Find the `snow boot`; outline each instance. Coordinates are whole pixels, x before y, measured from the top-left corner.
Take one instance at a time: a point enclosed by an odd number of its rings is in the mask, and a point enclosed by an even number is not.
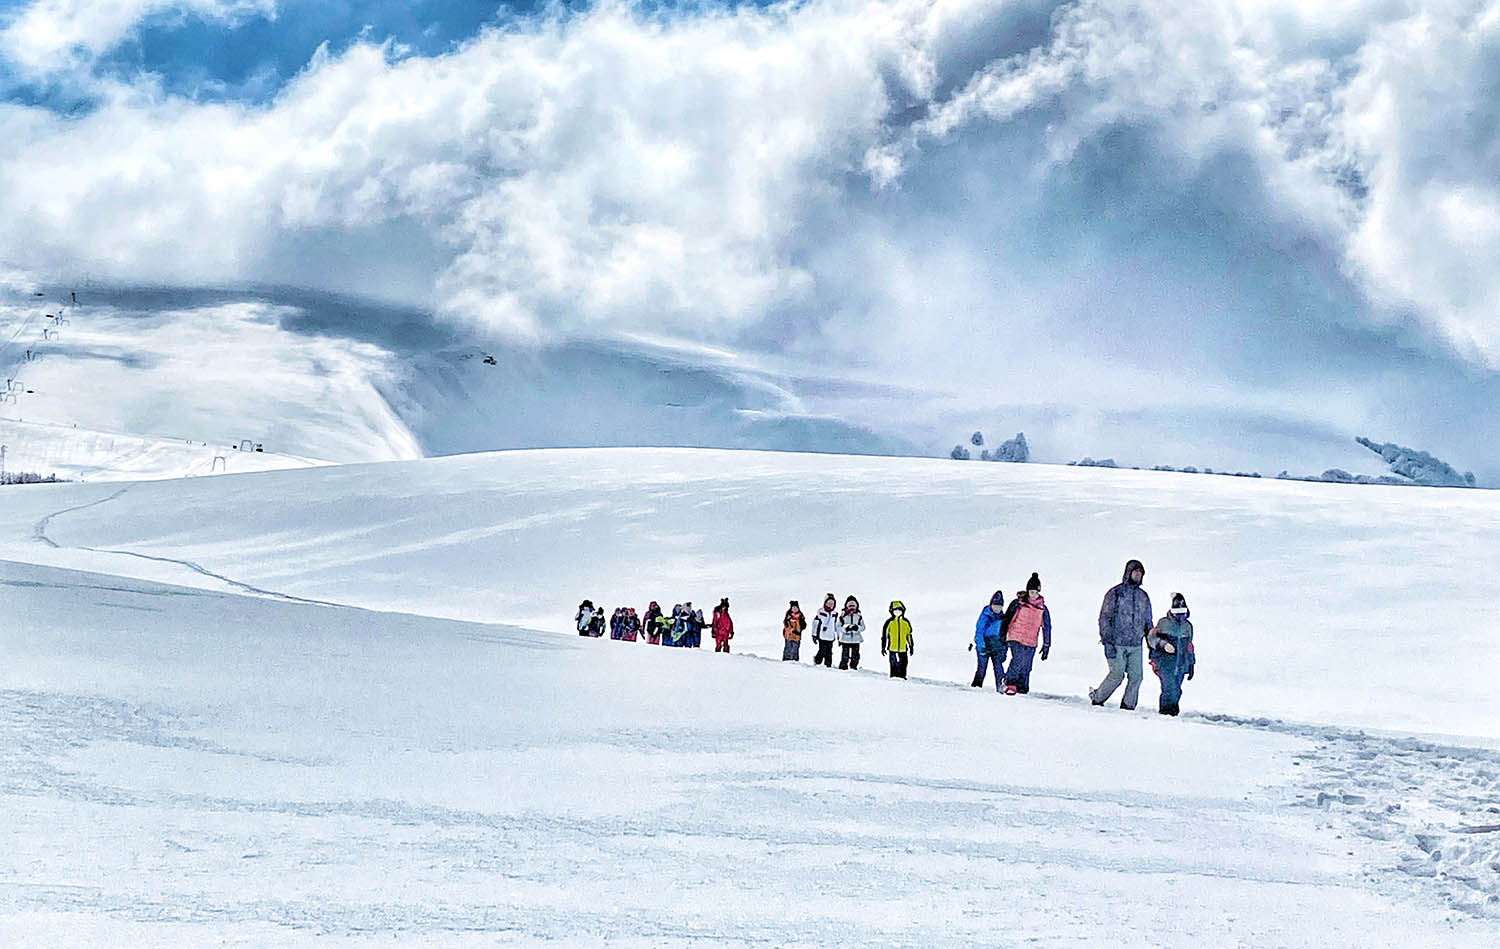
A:
[[[1105,700],[1098,698],[1095,691],[1091,689],[1088,694],[1089,700],[1093,706],[1099,707],[1104,705]]]
[[[1005,694],[1012,696],[1018,694],[1018,687],[1013,683],[1007,683],[1004,690]]]

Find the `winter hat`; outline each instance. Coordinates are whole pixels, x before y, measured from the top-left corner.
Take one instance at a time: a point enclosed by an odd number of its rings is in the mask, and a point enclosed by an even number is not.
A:
[[[800,609],[799,603],[797,599],[793,599],[789,601],[789,607]]]
[[[1005,603],[1005,596],[1003,591],[997,590],[991,597],[989,605],[994,606],[1003,607]]]
[[[1180,593],[1172,593],[1172,605],[1170,611],[1175,614],[1179,614],[1185,618],[1190,615],[1190,611],[1184,595]]]
[[[859,604],[857,598],[851,594],[845,601],[845,607],[846,611],[851,605],[857,610],[859,609]]]
[[[831,593],[826,594],[824,601],[824,607],[826,608],[831,600],[836,610],[837,606],[837,599],[835,594]]]
[[[890,602],[889,612],[894,615],[898,611],[904,613],[905,611],[904,604],[898,600]]]
[[[729,607],[729,601],[727,597],[721,599],[718,609],[727,610]]]
[[[1041,582],[1038,573],[1033,572],[1027,582],[1025,589],[1029,592],[1034,591],[1039,593],[1041,590]]]

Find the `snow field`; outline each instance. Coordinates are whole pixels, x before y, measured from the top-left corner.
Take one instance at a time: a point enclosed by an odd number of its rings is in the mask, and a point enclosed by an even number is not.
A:
[[[783,944],[1096,943],[1102,933],[1122,945],[1432,945],[1486,945],[1493,923],[1446,908],[1439,882],[1369,869],[1387,845],[1349,834],[1341,811],[1286,803],[1306,791],[1303,760],[1362,767],[1333,741],[1251,727],[1111,714],[1073,702],[1011,702],[965,689],[694,651],[654,650],[519,629],[284,602],[3,562],[0,587],[19,621],[6,627],[0,677],[0,829],[0,938],[82,945],[107,940],[150,944],[360,942],[468,943]]]
[[[0,551],[11,558],[225,589],[208,571],[258,589],[373,608],[567,631],[579,600],[644,609],[651,598],[667,607],[686,598],[705,609],[729,595],[737,629],[734,650],[780,657],[780,617],[793,596],[811,616],[825,592],[859,595],[867,618],[866,664],[879,667],[878,634],[891,598],[905,601],[918,641],[911,674],[959,682],[971,678],[973,621],[996,588],[1011,595],[1039,570],[1054,623],[1054,649],[1033,675],[1037,690],[1082,696],[1105,672],[1096,636],[1098,603],[1130,557],[1142,558],[1158,615],[1180,590],[1192,606],[1202,673],[1186,689],[1184,708],[1382,729],[1500,739],[1500,641],[1493,636],[1495,604],[1488,562],[1500,529],[1500,495],[1489,492],[1344,486],[1061,467],[747,452],[621,449],[500,453],[127,487],[71,486],[7,496],[13,515],[0,528]],[[107,499],[107,503],[54,518],[44,533],[59,549],[36,543],[38,521],[60,509]],[[1142,703],[1155,701],[1155,681],[1148,676]]]
[[[1500,822],[1490,594],[1481,565],[1498,525],[1489,494],[1282,483],[1054,468],[724,452],[622,450],[512,453],[139,484],[6,488],[0,542],[0,590],[15,621],[0,632],[1,808],[10,863],[0,863],[0,936],[58,935],[58,943],[353,940],[684,944],[708,939],[785,944],[1096,943],[1102,935],[1126,945],[1487,945],[1500,915],[1500,835],[1466,831]],[[1080,695],[1103,674],[1093,615],[1129,555],[1143,558],[1159,612],[1173,588],[1190,596],[1201,658],[1179,721],[1158,719],[1149,677],[1138,714],[1089,708]],[[1014,588],[1039,569],[1055,619],[1053,659],[1037,666],[1030,698],[970,690],[972,620],[994,587]],[[711,605],[727,593],[735,606],[737,656],[583,639],[567,633],[577,601]],[[860,674],[779,663],[779,615],[792,594],[811,610],[826,590],[861,595],[871,627]],[[919,638],[912,683],[886,681],[877,643],[884,599],[908,604]]]

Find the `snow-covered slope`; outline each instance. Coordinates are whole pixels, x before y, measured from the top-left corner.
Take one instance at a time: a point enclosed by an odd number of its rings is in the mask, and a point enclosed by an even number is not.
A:
[[[209,446],[235,446],[248,439],[297,466],[297,457],[339,462],[417,458],[423,451],[377,389],[392,372],[389,353],[374,345],[348,339],[301,334],[282,328],[290,309],[236,298],[181,299],[174,306],[166,293],[150,307],[96,303],[75,307],[47,298],[0,306],[0,369],[12,392],[0,396],[0,417],[144,439],[154,444],[190,441]],[[82,446],[75,440],[57,448],[38,446],[37,453],[62,452],[79,470],[95,469],[95,475],[114,467],[115,451],[106,447],[93,459],[73,457]],[[197,459],[161,459],[168,476],[179,467],[197,468]],[[134,470],[127,463],[120,473],[142,477],[153,469]],[[45,317],[64,313],[64,326]]]
[[[810,411],[789,380],[746,365],[727,353],[644,341],[572,342],[521,347],[484,341],[418,311],[297,291],[205,291],[90,288],[74,307],[69,290],[47,289],[44,296],[0,297],[0,417],[146,438],[233,446],[248,438],[274,453],[341,463],[403,459],[480,450],[587,445],[681,445],[910,454],[916,445]],[[115,457],[108,450],[95,459],[77,459],[78,470],[109,471]],[[196,459],[164,462],[161,477],[199,468]],[[157,476],[139,466],[120,469],[123,476]],[[54,451],[75,452],[77,442]]]
[[[0,626],[0,940],[55,944],[350,941],[682,944],[705,939],[783,944],[1118,943],[1125,945],[1490,945],[1500,901],[1500,846],[1483,828],[1500,823],[1500,717],[1487,557],[1500,530],[1500,506],[1488,492],[1364,488],[1048,467],[682,450],[592,450],[507,453],[119,485],[42,485],[2,489],[0,584],[9,620]],[[1099,597],[1129,556],[1144,558],[1157,600],[1180,588],[1193,603],[1201,660],[1180,721],[1155,717],[1150,684],[1137,714],[1089,707],[1081,694],[1103,671],[1093,626]],[[811,605],[826,590],[860,594],[876,626],[884,599],[910,605],[919,643],[911,682],[888,681],[873,643],[859,674],[775,662],[779,617],[789,596]],[[1056,620],[1054,652],[1023,699],[969,689],[971,620],[994,588],[1015,589],[1034,568],[1042,574]],[[709,603],[730,596],[740,629],[733,656],[576,638],[566,633],[578,599]]]
[[[760,660],[216,593],[0,561],[0,587],[11,615],[0,642],[0,941],[13,945],[422,944],[1015,945],[1492,946],[1496,851],[1485,837],[1451,832],[1496,791],[1496,754],[1326,730],[1145,717],[1054,702]]]
[[[24,422],[0,418],[0,444],[6,445],[6,469],[12,472],[28,472],[73,481],[109,481],[165,479],[314,466],[328,463],[275,452],[240,450],[241,446],[144,437],[97,431],[50,423]]]
[[[1487,492],[1343,486],[1045,466],[974,465],[947,461],[708,451],[604,449],[505,453],[230,477],[180,484],[32,487],[9,494],[0,556],[175,582],[219,584],[198,570],[296,596],[452,618],[565,630],[580,599],[615,604],[733,601],[741,649],[779,656],[779,620],[790,597],[813,609],[824,592],[859,595],[876,630],[891,598],[906,602],[919,640],[915,672],[955,681],[968,677],[973,620],[996,588],[1011,594],[1039,570],[1054,619],[1056,648],[1036,676],[1041,689],[1079,695],[1103,673],[1095,625],[1100,598],[1133,556],[1147,563],[1146,586],[1161,613],[1175,590],[1187,594],[1197,626],[1202,675],[1189,692],[1189,706],[1310,721],[1500,738],[1500,695],[1491,687],[1500,662],[1489,561],[1500,530],[1500,496]]]

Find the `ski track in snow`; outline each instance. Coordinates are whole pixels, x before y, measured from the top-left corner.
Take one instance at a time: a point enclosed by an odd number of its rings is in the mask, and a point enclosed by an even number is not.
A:
[[[128,492],[131,486],[127,485],[106,497],[51,513],[40,519],[35,525],[33,531],[34,539],[55,550],[68,549],[130,557],[151,562],[180,566],[204,577],[218,581],[234,589],[245,593],[311,605],[336,606],[344,605],[329,601],[302,597],[266,589],[228,577],[189,560],[146,554],[125,549],[94,547],[65,547],[49,537],[46,530],[53,520],[64,515],[100,506],[116,500]]]

